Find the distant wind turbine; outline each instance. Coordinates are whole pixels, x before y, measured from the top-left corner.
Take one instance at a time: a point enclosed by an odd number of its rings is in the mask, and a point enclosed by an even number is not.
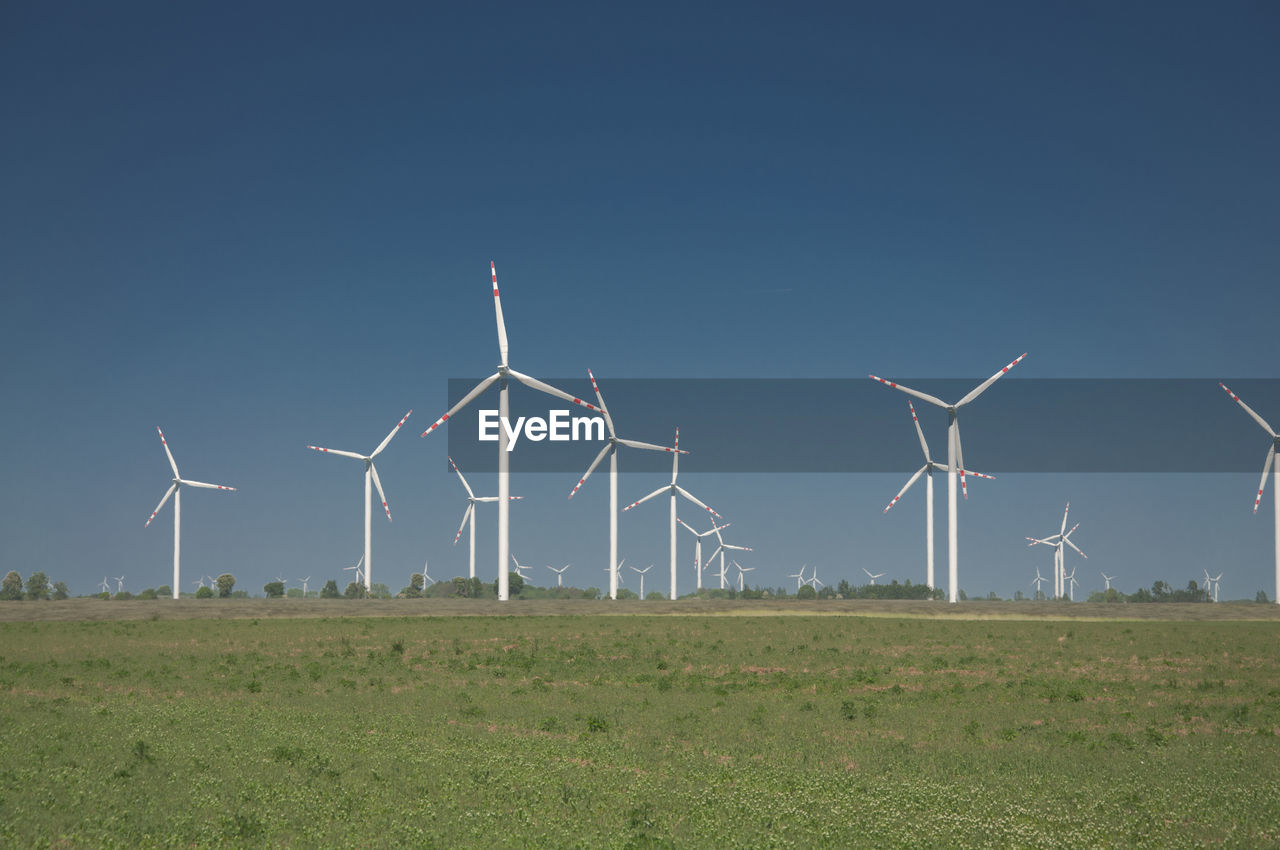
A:
[[[1030,583],[1035,586],[1037,595],[1042,594],[1041,585],[1049,580],[1041,576],[1039,569],[1037,567],[1036,572],[1036,579]]]
[[[744,591],[744,573],[755,570],[755,567],[743,568],[735,559],[732,563],[738,571],[738,592],[740,593]]]
[[[739,551],[750,552],[755,551],[750,547],[725,543],[720,531],[732,524],[727,522],[724,526],[713,527],[712,531],[716,536],[719,546],[708,559],[708,563],[715,560],[716,554],[720,554],[720,565],[719,576],[721,589],[725,589],[726,583],[725,577],[726,573],[726,552],[731,551]]]
[[[144,528],[149,526],[172,495],[174,500],[174,547],[172,596],[175,600],[179,598],[180,576],[180,520],[181,490],[182,486],[229,491],[233,491],[237,488],[188,480],[181,478],[175,461],[161,429],[156,427],[173,473],[172,484],[146,522]]]
[[[1070,538],[1080,524],[1073,526],[1070,531],[1065,530],[1069,511],[1069,502],[1067,502],[1059,532],[1044,539],[1025,537],[1029,542],[1028,546],[1045,545],[1054,548],[1055,552],[1054,557],[1055,597],[1061,599],[1066,593],[1066,580],[1064,550],[1064,545],[1069,546],[1087,560],[1087,556]]]
[[[365,590],[371,590],[371,511],[372,501],[371,482],[376,487],[388,520],[391,523],[391,516],[385,495],[373,461],[386,447],[412,413],[411,408],[371,454],[367,455],[309,445],[308,448],[324,453],[343,456],[363,461],[365,465],[364,488],[364,553],[362,559],[365,565],[364,573]]]
[[[1100,571],[1100,575],[1104,578],[1105,586],[1105,590],[1111,590],[1111,582],[1117,577],[1113,576],[1108,576]]]
[[[308,588],[308,583],[311,576],[298,579],[302,586],[303,594],[303,598],[307,598]]]
[[[547,565],[547,569],[557,574],[557,588],[562,587],[562,580],[563,574],[572,564],[567,564],[559,569]]]
[[[468,505],[464,512],[462,520],[454,541],[455,547],[463,530],[469,527],[469,578],[476,578],[475,556],[476,552],[476,504],[484,502],[497,502],[499,497],[476,497],[467,481],[455,463],[449,458],[450,467],[455,471],[467,494]],[[510,496],[509,500],[518,500],[524,498],[520,496]]]
[[[650,565],[642,570],[634,567],[629,568],[639,574],[640,578],[640,584],[639,597],[642,601],[645,599],[644,588],[644,578],[646,573],[653,568],[653,564]]]
[[[695,536],[695,569],[697,577],[696,588],[702,590],[702,573],[705,565],[702,559],[702,538],[729,527],[732,523],[727,523],[717,527],[713,519],[711,530],[699,533],[677,516],[677,522]]]
[[[864,573],[866,573],[870,580],[870,583],[873,587],[876,583],[876,580],[886,574],[885,573],[873,574],[869,572],[866,568],[863,568]]]
[[[106,576],[105,575],[101,585],[100,583],[101,592],[108,593],[110,592],[110,587]]]
[[[791,574],[787,577],[797,579],[797,591],[807,582],[804,578],[804,571],[808,564],[802,565],[802,566],[797,574]]]

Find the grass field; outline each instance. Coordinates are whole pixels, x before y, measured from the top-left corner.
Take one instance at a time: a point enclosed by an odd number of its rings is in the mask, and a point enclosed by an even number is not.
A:
[[[727,606],[686,616],[647,616],[649,602],[605,609],[634,616],[539,615],[519,604],[496,609],[530,616],[396,616],[394,607],[340,608],[388,616],[180,620],[166,603],[94,602],[118,617],[135,603],[160,619],[15,622],[14,609],[53,611],[51,604],[10,604],[0,629],[0,843],[5,846],[777,846],[1280,846],[1280,628],[1271,621],[1133,621],[1004,619],[961,605],[972,616],[910,616],[905,608],[839,609],[843,616]]]

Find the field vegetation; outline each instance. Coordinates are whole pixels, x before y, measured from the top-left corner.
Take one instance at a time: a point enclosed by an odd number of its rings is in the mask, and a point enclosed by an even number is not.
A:
[[[915,609],[820,603],[691,607],[698,601],[665,604],[690,616],[645,616],[660,605],[637,601],[609,609],[633,616],[599,616],[600,601],[493,604],[492,610],[529,616],[399,616],[410,606],[463,614],[489,604],[473,600],[225,600],[166,603],[71,600],[5,608],[83,610],[310,609],[311,616],[246,619],[51,620],[0,623],[0,846],[545,846],[549,847],[776,846],[1064,847],[1280,846],[1280,668],[1276,621],[1053,620],[902,616]],[[902,602],[943,612],[985,608]],[[388,616],[315,616],[343,608]],[[570,613],[537,617],[544,604]]]

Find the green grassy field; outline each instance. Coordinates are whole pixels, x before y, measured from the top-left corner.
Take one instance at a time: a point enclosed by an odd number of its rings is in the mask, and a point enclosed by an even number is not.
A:
[[[1280,655],[1273,621],[1131,622],[787,615],[763,609],[758,616],[469,616],[0,623],[0,846],[708,846],[1280,846]]]

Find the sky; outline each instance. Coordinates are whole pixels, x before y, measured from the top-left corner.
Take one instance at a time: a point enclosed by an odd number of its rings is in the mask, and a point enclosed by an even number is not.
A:
[[[1275,109],[1280,9],[1268,3],[705,4],[177,4],[115,4],[7,3],[0,10],[0,347],[1,439],[10,452],[0,484],[0,570],[43,571],[80,594],[117,575],[132,592],[171,581],[172,507],[142,527],[172,478],[155,427],[162,427],[184,477],[238,487],[237,492],[183,491],[183,584],[228,570],[252,593],[274,578],[344,581],[363,548],[361,463],[306,450],[309,444],[367,453],[410,408],[415,412],[377,462],[395,522],[374,515],[374,580],[397,590],[426,562],[433,579],[466,573],[466,541],[451,545],[466,502],[446,460],[450,435],[417,436],[448,408],[450,381],[488,376],[498,361],[488,263],[496,262],[514,368],[585,395],[589,367],[609,399],[609,380],[708,381],[703,403],[647,412],[630,438],[664,444],[682,427],[681,483],[735,524],[725,539],[752,546],[748,582],[777,587],[806,562],[825,580],[924,580],[923,488],[881,512],[918,464],[903,396],[868,382],[856,399],[902,425],[875,435],[905,457],[901,472],[699,472],[698,455],[774,416],[749,379],[805,379],[809,400],[785,412],[788,424],[831,410],[854,379],[983,379],[1025,351],[1029,356],[962,415],[968,464],[1002,473],[974,486],[960,510],[960,586],[971,596],[1025,592],[1052,555],[1022,538],[1056,532],[1069,499],[1084,593],[1102,587],[1102,570],[1124,591],[1221,572],[1224,599],[1275,593],[1270,483],[1257,517],[1251,507],[1269,439],[1213,382],[1280,378],[1275,296],[1280,256],[1280,118]],[[994,417],[1016,380],[1186,378],[1183,404],[1132,406],[1134,430],[1210,433],[1255,459],[1252,470],[1185,472],[1175,451],[1163,471],[1010,467],[992,433],[1039,430],[1048,453],[1081,428]],[[596,450],[582,445],[580,469],[532,473],[513,460],[512,553],[538,571],[572,562],[566,583],[606,586],[608,476],[565,498]],[[621,556],[662,573],[668,560],[666,505],[654,499],[620,518]],[[496,510],[483,506],[477,534],[479,575],[496,576]],[[620,499],[624,505],[665,482],[623,455]],[[1251,407],[1280,425],[1280,383],[1252,381]],[[681,530],[679,591],[694,587],[692,538]],[[920,412],[934,453],[944,453],[945,413]],[[937,499],[938,571],[945,575],[945,493]],[[497,492],[492,471],[471,475],[476,492]],[[796,443],[820,438],[797,424]]]

